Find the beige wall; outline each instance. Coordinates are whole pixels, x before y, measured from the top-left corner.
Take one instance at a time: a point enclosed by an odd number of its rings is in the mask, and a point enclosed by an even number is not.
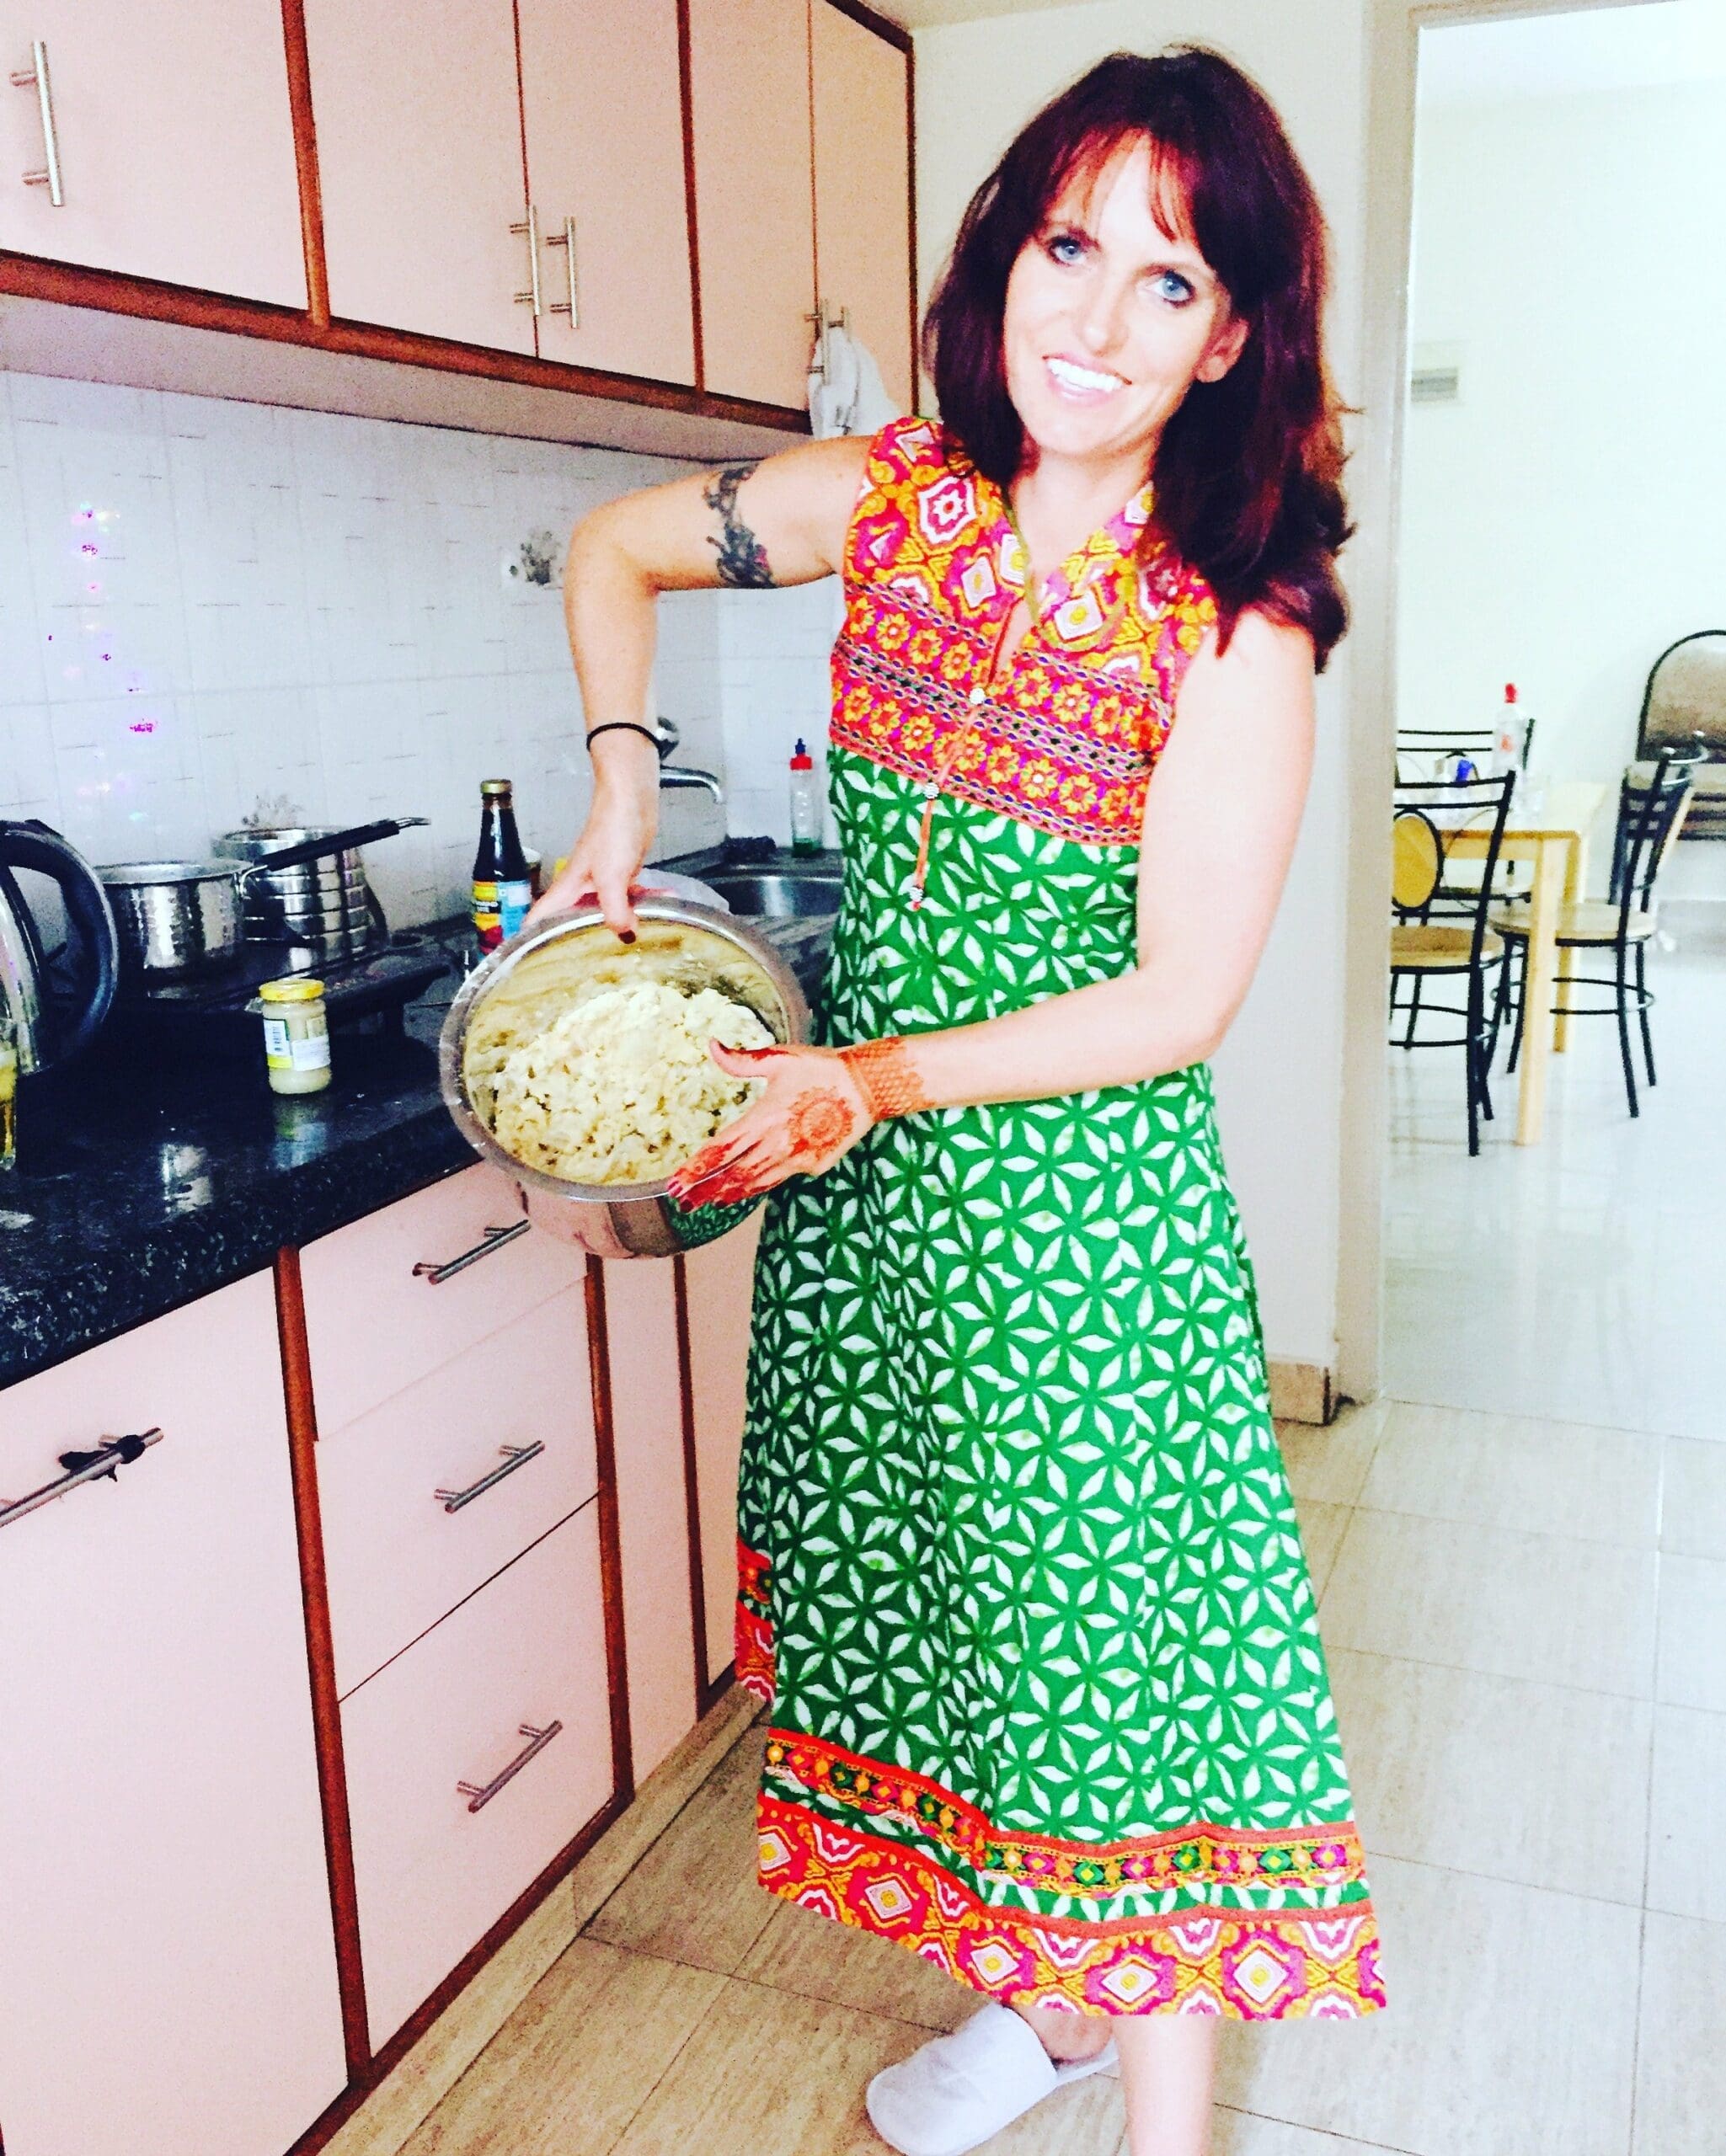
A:
[[[1364,0],[1327,0],[1292,14],[1285,0],[1211,0],[1201,8],[1157,0],[1097,0],[1092,4],[959,24],[916,34],[918,215],[922,274],[927,286],[943,259],[966,200],[1024,117],[1094,60],[1118,48],[1152,52],[1170,40],[1201,38],[1238,60],[1274,99],[1318,188],[1333,228],[1337,273],[1332,350],[1344,396],[1360,402],[1360,301],[1363,255],[1366,15]],[[1216,1063],[1225,1142],[1257,1262],[1269,1352],[1276,1358],[1331,1364],[1337,1331],[1342,1167],[1345,869],[1349,809],[1346,724],[1350,659],[1345,643],[1321,686],[1321,751],[1301,844],[1273,941],[1248,1003]]]

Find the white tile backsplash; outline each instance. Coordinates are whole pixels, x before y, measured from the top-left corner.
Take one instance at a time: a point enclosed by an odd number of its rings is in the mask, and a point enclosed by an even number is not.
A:
[[[531,531],[559,534],[600,502],[688,468],[645,456],[14,374],[0,376],[0,815],[41,817],[96,862],[205,855],[215,836],[245,819],[351,822],[393,813],[427,815],[430,825],[373,848],[367,864],[393,921],[408,926],[464,904],[483,776],[510,775],[525,840],[551,859],[569,849],[588,798],[580,708],[557,590],[507,579],[504,567]],[[831,581],[794,590],[674,594],[661,600],[656,705],[683,730],[676,760],[716,771],[727,787],[723,809],[698,791],[663,793],[657,856],[710,843],[725,830],[788,837],[788,763],[797,734],[821,756],[837,588]]]

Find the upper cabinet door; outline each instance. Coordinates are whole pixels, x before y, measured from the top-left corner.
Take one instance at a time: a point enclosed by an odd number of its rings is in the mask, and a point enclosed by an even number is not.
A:
[[[529,187],[540,242],[542,301],[538,345],[542,357],[687,386],[696,376],[676,0],[519,0],[521,92]]]
[[[22,253],[297,308],[307,302],[281,0],[179,0],[171,7],[141,7],[133,0],[26,0],[8,11],[0,111],[0,247]],[[45,83],[16,83],[19,74],[35,75],[37,53],[45,53]],[[25,174],[51,173],[56,184],[27,182]]]
[[[509,0],[422,0],[409,12],[395,0],[304,0],[331,312],[336,317],[521,353],[535,351],[533,307],[516,299],[531,287],[514,16]]]
[[[811,35],[817,264],[821,299],[831,319],[843,309],[852,333],[874,357],[889,396],[906,413],[914,408],[911,357],[912,311],[910,211],[909,61],[906,54],[824,0],[812,0]]]
[[[709,392],[799,408],[805,403],[815,303],[807,0],[690,0],[692,125],[703,321],[703,385]]]

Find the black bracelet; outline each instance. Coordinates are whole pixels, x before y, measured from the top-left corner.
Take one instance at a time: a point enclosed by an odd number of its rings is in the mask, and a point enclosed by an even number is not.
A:
[[[661,745],[660,737],[650,728],[636,722],[607,722],[588,732],[585,737],[589,747],[597,736],[609,730],[632,730],[639,733],[652,742],[657,752]]]

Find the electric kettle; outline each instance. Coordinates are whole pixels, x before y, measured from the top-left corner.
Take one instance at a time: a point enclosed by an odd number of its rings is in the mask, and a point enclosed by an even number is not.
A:
[[[57,833],[39,821],[0,821],[0,1009],[13,1022],[20,1072],[29,1074],[60,1066],[86,1047],[109,1013],[117,980],[119,947],[106,892],[90,864]],[[38,873],[58,887],[67,931],[64,942],[51,949],[13,873],[16,869]]]

